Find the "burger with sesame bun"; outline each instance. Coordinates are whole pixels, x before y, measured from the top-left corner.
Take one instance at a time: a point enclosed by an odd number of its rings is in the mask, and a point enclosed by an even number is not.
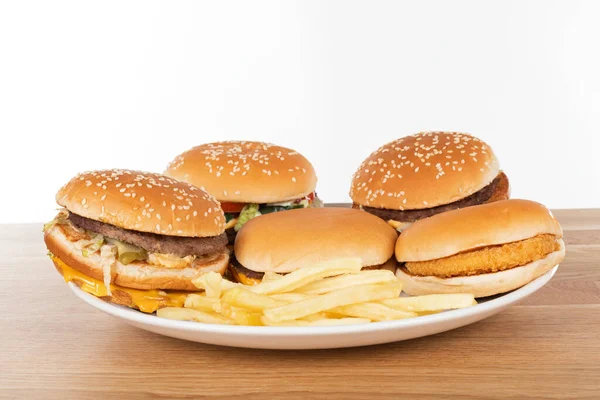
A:
[[[224,214],[217,201],[204,191],[194,186],[157,174],[126,170],[105,170],[83,173],[75,177],[58,191],[56,201],[62,208],[54,220],[44,226],[44,238],[50,257],[66,282],[75,282],[82,290],[111,302],[150,312],[164,306],[181,305],[187,291],[197,290],[191,281],[200,274],[211,271],[225,272],[229,263]]]
[[[387,269],[395,271],[397,263],[393,256],[397,233],[386,223],[373,215],[351,208],[305,208],[279,213],[274,213],[249,221],[237,235],[234,248],[235,257],[231,261],[230,271],[235,280],[247,285],[252,285],[260,282],[266,271],[284,274],[325,261],[347,257],[357,257],[361,259],[364,269]]]
[[[532,201],[512,199],[455,210],[415,222],[400,235],[395,247],[395,255],[400,264],[396,274],[403,284],[403,290],[410,295],[421,295],[443,293],[472,293],[477,297],[484,297],[510,291],[526,284],[547,272],[562,261],[565,255],[565,247],[562,238],[562,229],[549,210],[542,205]]]
[[[415,221],[448,211],[465,207],[507,199],[509,195],[509,182],[507,176],[500,170],[498,160],[490,147],[479,139],[467,134],[448,132],[426,132],[401,138],[382,146],[370,155],[360,166],[353,176],[350,192],[354,208],[360,208],[387,221],[400,232]]]
[[[227,222],[226,229],[230,244],[234,242],[236,234],[246,222],[258,216],[275,212],[300,208],[322,207],[322,203],[315,194],[317,179],[314,168],[308,160],[296,151],[283,147],[261,142],[226,141],[204,144],[193,148],[176,157],[168,166],[165,175],[188,182],[205,190],[213,195],[221,204]]]

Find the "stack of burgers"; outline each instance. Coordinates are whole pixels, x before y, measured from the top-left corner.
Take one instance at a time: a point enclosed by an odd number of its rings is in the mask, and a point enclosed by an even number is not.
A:
[[[479,298],[513,290],[544,274],[565,257],[561,227],[544,205],[526,200],[509,200],[509,182],[490,146],[471,135],[445,132],[428,132],[401,138],[378,148],[360,165],[351,182],[352,208],[323,207],[315,192],[317,176],[309,160],[292,149],[259,142],[222,142],[200,145],[180,154],[168,165],[164,175],[126,170],[109,170],[84,173],[72,179],[57,193],[57,202],[62,208],[56,218],[45,227],[45,240],[55,266],[62,275],[96,297],[151,313],[164,306],[180,305],[188,292],[197,290],[191,280],[208,271],[215,271],[243,284],[254,285],[268,271],[285,274],[314,263],[342,257],[360,257],[365,268],[393,269],[409,295],[468,292]]]

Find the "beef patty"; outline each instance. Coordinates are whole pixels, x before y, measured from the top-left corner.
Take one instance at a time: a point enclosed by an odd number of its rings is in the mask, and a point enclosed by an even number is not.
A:
[[[233,227],[226,229],[225,233],[227,237],[228,241],[229,244],[232,245],[234,244],[237,233]]]
[[[430,217],[434,215],[456,209],[482,204],[491,201],[503,200],[508,198],[509,185],[507,176],[502,171],[492,182],[480,190],[465,198],[455,202],[425,209],[403,210],[396,210],[363,206],[364,210],[385,220],[393,220],[401,222],[414,222],[418,220]]]
[[[224,233],[218,236],[197,238],[198,237],[181,237],[156,234],[125,229],[109,224],[83,217],[69,212],[69,219],[73,225],[80,228],[101,234],[107,237],[112,238],[135,245],[142,248],[151,253],[156,253],[173,254],[180,257],[184,257],[190,255],[200,256],[221,251],[227,246],[227,235]]]

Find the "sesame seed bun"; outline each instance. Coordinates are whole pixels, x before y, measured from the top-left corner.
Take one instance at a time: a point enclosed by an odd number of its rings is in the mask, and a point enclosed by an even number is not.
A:
[[[229,263],[229,251],[225,248],[220,252],[205,258],[200,267],[194,268],[188,267],[179,269],[169,268],[164,268],[141,262],[137,262],[125,265],[117,260],[112,268],[111,283],[127,288],[146,290],[150,289],[179,290],[198,291],[197,287],[192,284],[190,280],[203,273],[213,271],[223,274]],[[56,257],[70,267],[89,277],[102,281],[104,277],[101,258],[97,253],[84,257],[80,250],[76,248],[74,242],[69,241],[59,226],[56,225],[45,232],[44,240],[49,251]],[[123,294],[117,296],[114,301],[118,304],[129,305],[122,302]],[[60,267],[55,263],[58,270],[62,275]]]
[[[206,190],[221,202],[268,203],[286,201],[304,197],[315,190],[317,179],[314,168],[308,160],[296,151],[283,147],[260,142],[227,141],[204,144],[193,148],[176,157],[168,166],[165,174],[180,180],[188,182]]]
[[[347,208],[308,208],[268,214],[251,220],[239,231],[235,242],[234,249],[237,261],[247,269],[260,272],[272,271],[284,274],[305,267],[312,266],[320,262],[343,257],[359,257],[365,267],[384,264],[393,256],[394,244],[397,237],[396,231],[384,221],[364,211]]]
[[[357,205],[395,210],[412,210],[429,208],[451,203],[467,197],[480,190],[492,182],[500,172],[498,160],[490,147],[479,139],[467,134],[448,132],[423,132],[415,135],[404,137],[384,145],[371,154],[360,166],[353,176],[350,192],[350,196]]]
[[[511,199],[451,211],[420,220],[416,222],[404,230],[396,242],[395,253],[397,260],[403,262],[415,262],[439,259],[486,246],[499,245],[523,240],[539,235],[548,234],[562,237],[562,229],[549,210],[539,203],[527,200]]]
[[[549,254],[545,257],[525,265],[498,272],[468,276],[461,276],[449,278],[439,278],[435,276],[417,276],[409,274],[404,268],[397,268],[396,275],[403,284],[403,291],[410,295],[417,296],[431,294],[462,293],[473,293],[476,298],[484,297],[507,292],[523,286],[544,274],[560,263],[564,259],[565,253],[564,241],[560,240],[560,249]]]
[[[126,229],[163,235],[189,237],[206,237],[219,235],[224,232],[225,218],[219,203],[211,196],[204,191],[192,185],[158,174],[127,170],[114,169],[81,173],[71,180],[59,190],[56,196],[56,202],[71,212],[87,218],[110,224]]]

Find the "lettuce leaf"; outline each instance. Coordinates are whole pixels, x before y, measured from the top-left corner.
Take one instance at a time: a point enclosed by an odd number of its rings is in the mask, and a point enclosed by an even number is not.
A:
[[[234,227],[235,232],[239,231],[246,222],[262,214],[259,210],[259,205],[254,203],[246,204],[242,210]]]

